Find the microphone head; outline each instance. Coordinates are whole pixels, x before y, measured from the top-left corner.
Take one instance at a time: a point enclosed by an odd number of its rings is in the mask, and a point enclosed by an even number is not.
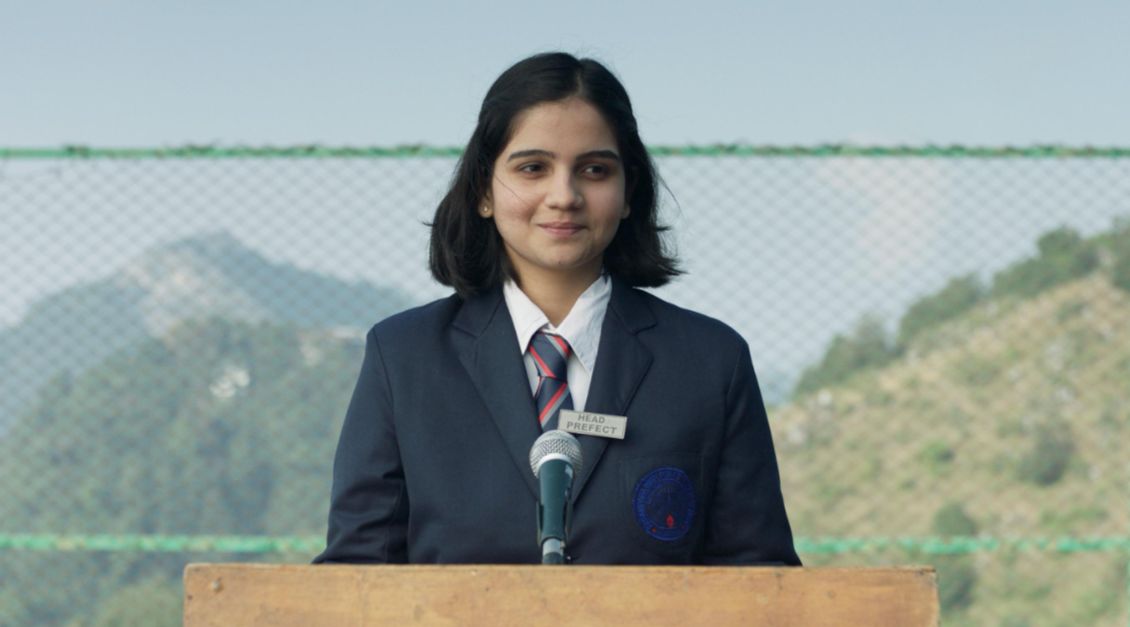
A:
[[[579,441],[570,433],[560,430],[550,430],[542,434],[535,442],[531,448],[529,456],[531,467],[536,478],[543,463],[552,459],[561,459],[570,464],[575,474],[579,474],[582,466],[583,459]]]

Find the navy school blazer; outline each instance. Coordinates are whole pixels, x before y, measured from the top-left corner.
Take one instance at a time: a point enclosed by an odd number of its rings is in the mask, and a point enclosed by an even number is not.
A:
[[[529,449],[540,433],[533,400],[509,313],[500,288],[466,300],[453,296],[389,317],[370,330],[361,373],[342,428],[334,464],[327,547],[314,563],[539,563],[536,535],[537,484],[528,462]],[[579,435],[584,461],[573,488],[573,514],[567,553],[575,564],[799,564],[784,506],[773,443],[747,344],[735,331],[718,321],[675,306],[614,280],[585,411],[629,417],[624,440]]]

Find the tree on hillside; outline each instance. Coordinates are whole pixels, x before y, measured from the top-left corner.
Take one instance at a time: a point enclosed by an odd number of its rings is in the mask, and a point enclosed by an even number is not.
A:
[[[1130,219],[1123,219],[1115,222],[1115,228],[1110,239],[1110,250],[1112,259],[1111,276],[1113,284],[1124,291],[1130,292]]]
[[[1095,245],[1081,237],[1078,232],[1068,227],[1061,227],[1042,235],[1037,242],[1038,256],[1013,264],[1000,272],[994,277],[992,292],[994,296],[1009,296],[1030,297],[1054,286],[1088,274],[1098,267],[1099,255]]]
[[[902,354],[913,340],[926,330],[957,318],[987,299],[1009,296],[1024,298],[1032,297],[1052,287],[1088,275],[1100,266],[1100,247],[1109,250],[1113,258],[1112,279],[1116,285],[1130,292],[1130,224],[1116,221],[1114,232],[1088,241],[1070,227],[1061,227],[1042,234],[1037,241],[1037,255],[1012,264],[995,275],[990,288],[986,288],[974,273],[952,279],[940,291],[926,296],[911,305],[899,322],[896,341],[889,341],[881,321],[872,316],[865,317],[850,334],[837,334],[831,341],[820,362],[803,372],[793,394],[803,394],[845,381],[861,371],[883,366]]]
[[[874,315],[866,315],[858,322],[852,333],[846,336],[837,335],[832,341],[819,364],[806,370],[802,375],[796,387],[795,394],[805,394],[843,381],[860,372],[887,364],[897,356],[897,350],[889,338],[885,327],[881,319]]]
[[[985,290],[976,274],[969,274],[950,280],[943,289],[936,293],[925,297],[911,305],[900,321],[897,342],[899,346],[906,347],[913,338],[923,331],[955,318],[971,309],[985,297]]]

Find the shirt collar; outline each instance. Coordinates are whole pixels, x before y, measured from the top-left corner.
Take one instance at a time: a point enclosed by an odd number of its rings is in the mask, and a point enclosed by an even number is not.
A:
[[[525,352],[534,333],[543,330],[562,336],[570,345],[573,352],[590,375],[593,371],[603,322],[612,291],[611,281],[607,274],[603,274],[580,295],[572,308],[560,325],[554,328],[545,315],[513,281],[508,279],[503,286],[503,295],[515,328],[516,335],[520,350]]]

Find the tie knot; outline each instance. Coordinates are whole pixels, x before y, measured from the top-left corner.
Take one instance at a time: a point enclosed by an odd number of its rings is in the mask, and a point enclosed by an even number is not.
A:
[[[560,336],[538,331],[531,340],[529,350],[534,359],[539,376],[565,381],[566,379],[567,360],[571,350],[568,342]]]

